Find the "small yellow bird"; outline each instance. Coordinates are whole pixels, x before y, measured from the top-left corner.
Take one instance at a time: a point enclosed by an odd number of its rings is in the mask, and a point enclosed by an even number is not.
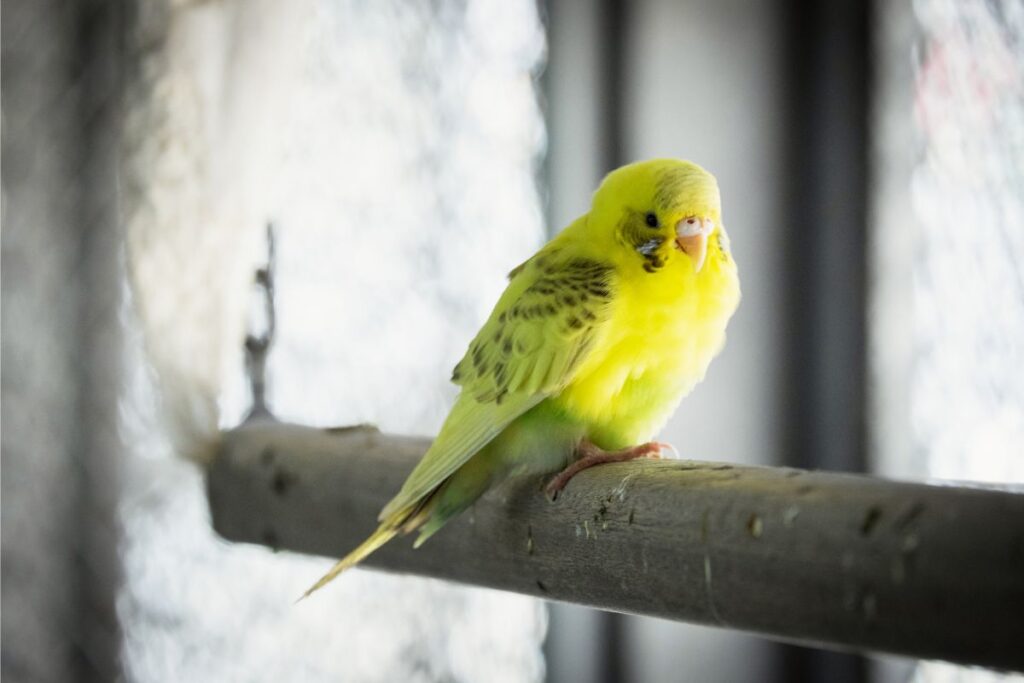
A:
[[[722,220],[718,184],[711,174],[688,160],[660,159],[631,164],[610,172],[594,195],[591,209],[509,274],[509,285],[451,376],[462,389],[439,434],[396,496],[381,510],[378,529],[306,592],[307,596],[399,534],[419,530],[416,548],[496,483],[512,474],[560,472],[547,487],[554,496],[582,469],[605,462],[657,456],[664,444],[649,441],[663,426],[680,401],[703,378],[712,359],[724,346],[726,326],[740,300],[739,280]]]

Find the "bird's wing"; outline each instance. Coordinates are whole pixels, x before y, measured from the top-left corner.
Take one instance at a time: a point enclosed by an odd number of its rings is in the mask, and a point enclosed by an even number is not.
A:
[[[510,274],[510,284],[461,361],[456,365],[451,379],[463,389],[435,441],[395,497],[379,514],[382,520],[424,498],[520,415],[567,385],[602,333],[610,314],[613,267],[592,259],[567,255],[563,249],[545,249]]]

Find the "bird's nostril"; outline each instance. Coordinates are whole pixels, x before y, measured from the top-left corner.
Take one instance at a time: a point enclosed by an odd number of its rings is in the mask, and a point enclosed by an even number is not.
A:
[[[695,216],[690,216],[679,221],[676,228],[678,236],[692,236],[702,233],[703,227],[699,218]]]

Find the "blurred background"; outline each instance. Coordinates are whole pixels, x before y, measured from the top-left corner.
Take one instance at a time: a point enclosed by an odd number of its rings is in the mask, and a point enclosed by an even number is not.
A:
[[[232,0],[7,0],[2,7],[2,677],[8,681],[138,680],[569,681],[1002,681],[997,674],[939,664],[825,652],[728,631],[612,614],[423,579],[357,571],[298,608],[291,601],[330,561],[223,542],[211,532],[199,459],[249,408],[242,344],[245,333],[265,325],[253,283],[268,223],[276,227],[277,320],[268,374],[270,407],[280,418],[325,427],[371,421],[390,433],[431,434],[455,397],[448,373],[504,286],[504,274],[580,213],[605,172],[636,159],[670,156],[692,159],[716,174],[745,294],[725,350],[662,434],[689,458],[866,472],[903,478],[1024,485],[1024,144],[1024,5],[1015,0],[831,1],[664,0],[385,2]]]

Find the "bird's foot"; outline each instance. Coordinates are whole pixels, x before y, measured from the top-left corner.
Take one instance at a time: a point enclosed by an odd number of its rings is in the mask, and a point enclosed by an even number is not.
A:
[[[553,501],[565,487],[572,478],[581,471],[593,466],[605,463],[626,461],[639,458],[662,459],[662,450],[677,453],[674,447],[666,443],[653,441],[628,448],[612,451],[606,451],[584,438],[576,449],[578,459],[571,463],[550,481],[545,488],[546,493]]]

